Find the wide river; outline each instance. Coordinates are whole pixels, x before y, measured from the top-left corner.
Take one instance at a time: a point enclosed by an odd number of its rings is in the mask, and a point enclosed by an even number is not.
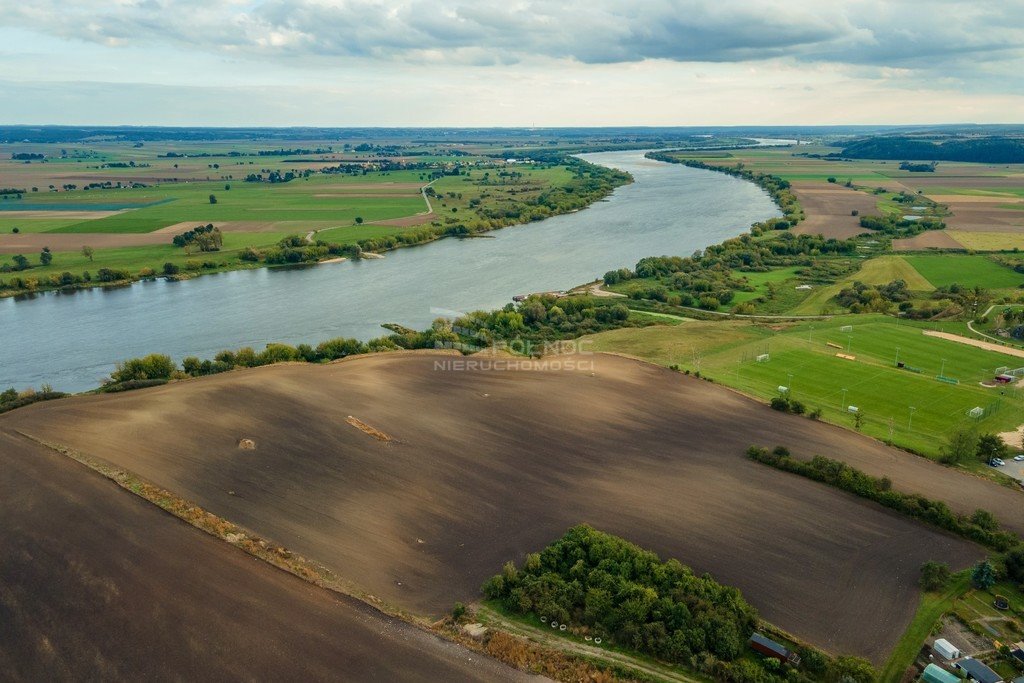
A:
[[[589,161],[629,171],[636,181],[583,211],[488,233],[494,238],[450,239],[387,253],[386,258],[326,264],[297,269],[261,269],[209,275],[181,282],[151,281],[113,289],[41,294],[19,299],[0,299],[0,387],[38,387],[45,382],[64,392],[97,387],[119,360],[156,352],[169,354],[177,360],[189,355],[209,358],[222,349],[250,346],[260,350],[267,342],[312,343],[339,336],[368,339],[388,333],[379,325],[391,321],[422,330],[440,315],[505,306],[515,294],[565,289],[598,278],[610,269],[633,266],[642,256],[685,255],[743,232],[753,222],[780,214],[768,195],[755,185],[723,174],[648,160],[637,150],[582,155]]]

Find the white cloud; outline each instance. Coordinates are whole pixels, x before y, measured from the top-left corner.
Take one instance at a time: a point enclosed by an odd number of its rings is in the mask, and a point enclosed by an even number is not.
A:
[[[25,99],[0,100],[0,121],[50,111],[48,103],[63,101],[59,88],[91,93],[109,113],[149,111],[146,121],[176,117],[164,97],[175,91],[190,103],[184,115],[210,123],[247,123],[255,108],[328,124],[417,123],[401,117],[428,116],[432,124],[713,123],[717,117],[753,123],[783,112],[795,122],[892,121],[963,119],[1014,121],[1024,116],[1024,0],[978,3],[949,0],[633,0],[34,0],[0,0],[0,62]],[[247,102],[231,117],[215,96],[218,91]],[[284,93],[302,93],[303,107],[272,101]],[[357,98],[362,106],[349,109],[347,98]],[[79,106],[68,115],[91,110]],[[130,90],[139,101],[124,99]]]

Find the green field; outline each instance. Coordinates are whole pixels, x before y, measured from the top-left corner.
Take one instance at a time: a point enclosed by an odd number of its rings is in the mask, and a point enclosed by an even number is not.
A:
[[[779,395],[779,386],[789,387],[791,397],[804,403],[809,411],[820,407],[824,420],[853,429],[854,417],[845,407],[858,406],[865,433],[926,454],[937,457],[945,436],[956,426],[973,425],[982,431],[1010,431],[1023,422],[1024,395],[1011,388],[985,388],[978,382],[991,379],[997,366],[1024,367],[1024,360],[924,335],[921,326],[901,323],[890,317],[873,315],[804,323],[768,326],[736,322],[688,322],[672,328],[621,329],[594,336],[594,350],[623,352],[664,365],[676,364],[765,401]],[[986,412],[981,419],[967,417],[967,411],[979,406]],[[896,368],[897,352],[899,360],[921,372]],[[935,379],[940,374],[960,381],[954,385]],[[856,360],[839,359],[835,353],[854,355]],[[770,355],[766,362],[756,361],[760,354]],[[853,325],[850,332],[840,331],[846,325]]]
[[[1000,265],[982,255],[937,255],[913,255],[904,257],[909,264],[935,287],[940,287],[958,284],[971,287],[978,286],[988,289],[999,289],[1016,288],[1024,284],[1024,274],[1018,273],[1009,268]]]
[[[0,248],[0,263],[12,268],[15,245],[34,267],[0,275],[0,281],[17,278],[17,289],[0,287],[4,296],[25,289],[54,287],[49,276],[68,272],[77,277],[108,267],[135,275],[146,268],[160,271],[164,263],[207,262],[202,272],[253,267],[252,262],[239,262],[239,252],[246,247],[267,248],[289,235],[315,235],[317,240],[336,245],[353,245],[363,240],[395,237],[419,229],[413,243],[426,239],[421,228],[428,227],[434,237],[450,226],[475,232],[546,217],[592,201],[592,187],[574,194],[579,173],[572,164],[522,163],[514,164],[433,144],[361,148],[365,141],[346,145],[311,141],[291,143],[290,149],[320,150],[312,153],[258,155],[280,147],[273,142],[224,142],[210,143],[166,142],[139,147],[124,143],[102,142],[56,146],[34,145],[31,151],[46,153],[46,160],[22,163],[4,157],[3,151],[19,151],[19,145],[0,146],[0,186],[24,190],[0,199]],[[223,228],[224,246],[219,252],[189,255],[170,244],[175,234],[209,222]],[[292,172],[298,176],[287,182],[247,182],[247,175]],[[39,253],[45,246],[53,251],[53,264],[41,267]],[[141,247],[139,236],[172,228]],[[78,253],[86,245],[95,245],[92,260]],[[555,189],[555,200],[535,201]],[[95,184],[109,181],[122,187],[100,187]],[[591,176],[615,172],[594,168]]]

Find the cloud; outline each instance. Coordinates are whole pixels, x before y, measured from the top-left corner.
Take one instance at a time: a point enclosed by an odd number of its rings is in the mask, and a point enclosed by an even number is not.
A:
[[[971,60],[1019,61],[1024,43],[1024,0],[1003,0],[998,3],[892,0],[849,0],[843,4],[806,0],[562,0],[266,0],[258,3],[235,0],[80,0],[72,5],[62,0],[40,0],[30,3],[0,0],[0,24],[113,47],[151,42],[168,42],[192,49],[262,59],[284,60],[366,58],[375,60],[467,64],[511,63],[536,58],[566,59],[589,64],[632,62],[655,59],[683,62],[737,62],[777,58],[925,69]]]

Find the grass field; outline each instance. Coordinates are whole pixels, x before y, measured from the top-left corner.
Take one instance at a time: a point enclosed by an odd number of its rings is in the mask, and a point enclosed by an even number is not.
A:
[[[1024,283],[1024,275],[996,263],[987,257],[980,255],[941,255],[913,255],[902,257],[929,282],[936,287],[948,286],[954,283],[970,287],[978,286],[988,289],[1000,289],[1017,288]]]
[[[778,387],[788,386],[792,397],[804,403],[808,409],[821,408],[825,420],[853,429],[854,417],[845,407],[857,406],[862,417],[864,433],[893,443],[935,457],[946,434],[957,425],[976,425],[980,431],[1009,431],[1023,422],[1024,395],[1012,389],[980,387],[981,380],[990,380],[998,366],[1022,366],[1020,359],[921,334],[921,327],[882,316],[860,316],[808,323],[767,326],[736,322],[690,322],[671,328],[617,330],[594,336],[594,349],[623,352],[664,365],[677,364],[764,400],[780,395]],[[967,410],[981,406],[986,413],[979,421],[967,416]],[[920,374],[895,367],[898,352],[900,361],[920,370]],[[960,380],[955,386],[934,379],[940,374]],[[856,356],[854,361],[837,358],[836,352]],[[771,360],[757,363],[756,356],[767,353]],[[840,331],[846,325],[853,325],[850,332]]]
[[[816,288],[809,296],[791,310],[792,314],[807,315],[817,315],[830,308],[829,301],[843,289],[858,281],[873,285],[884,285],[896,280],[904,280],[912,292],[929,292],[936,288],[901,256],[885,255],[863,261],[860,269],[834,284]]]

